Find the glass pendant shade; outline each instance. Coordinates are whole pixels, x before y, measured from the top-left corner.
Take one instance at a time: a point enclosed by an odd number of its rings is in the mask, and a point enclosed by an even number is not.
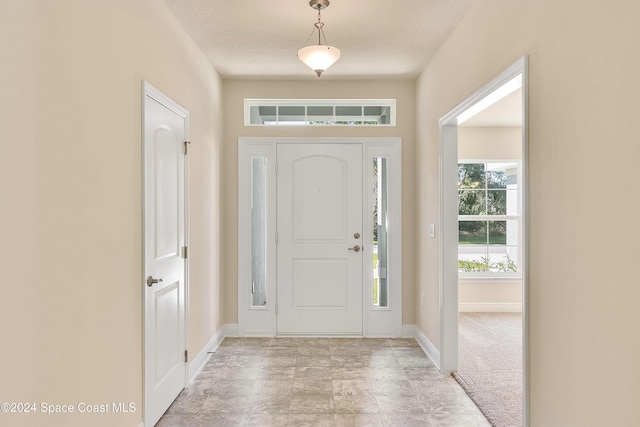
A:
[[[318,44],[301,48],[298,52],[299,59],[314,71],[315,71],[319,78],[320,75],[340,58],[340,49],[331,46]]]

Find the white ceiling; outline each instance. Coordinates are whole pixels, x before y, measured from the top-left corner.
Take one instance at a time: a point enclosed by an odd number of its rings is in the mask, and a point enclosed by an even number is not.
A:
[[[391,78],[416,78],[437,49],[460,20],[475,0],[331,0],[330,6],[321,12],[328,44],[341,49],[342,58],[322,75],[322,79]],[[253,78],[282,79],[317,78],[314,72],[296,58],[298,49],[314,42],[305,43],[317,18],[317,12],[310,7],[307,0],[163,0],[196,42],[219,73],[225,78]]]
[[[473,116],[459,126],[466,127],[479,127],[492,126],[496,127],[505,126],[522,126],[522,89],[518,89],[512,93],[477,114]]]

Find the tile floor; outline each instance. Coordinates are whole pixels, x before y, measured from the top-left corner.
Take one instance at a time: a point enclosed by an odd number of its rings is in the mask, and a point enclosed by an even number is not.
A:
[[[414,339],[288,338],[226,338],[191,386],[185,389],[159,421],[157,427],[190,426],[337,426],[428,426],[491,426],[453,378],[441,376]]]

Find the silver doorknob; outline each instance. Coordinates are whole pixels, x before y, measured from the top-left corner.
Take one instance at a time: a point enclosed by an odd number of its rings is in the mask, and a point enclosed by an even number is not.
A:
[[[362,248],[358,245],[356,245],[352,248],[348,248],[348,250],[356,252],[359,252],[361,249]]]
[[[157,279],[155,279],[151,276],[148,276],[146,282],[149,288],[150,287],[154,285],[152,284],[156,284],[163,281],[161,278]]]

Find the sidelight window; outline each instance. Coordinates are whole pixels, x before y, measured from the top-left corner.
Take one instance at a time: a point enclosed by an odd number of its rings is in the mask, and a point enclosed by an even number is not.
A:
[[[263,157],[252,157],[251,160],[251,307],[261,307],[266,306],[267,302],[266,294],[267,270],[267,264],[266,260],[267,250],[266,232],[267,226],[267,202],[266,198],[267,194],[266,184],[267,180],[267,159]]]
[[[387,279],[388,259],[388,212],[387,159],[380,157],[373,157],[373,175],[372,179],[373,195],[373,219],[372,223],[373,245],[372,257],[373,259],[373,302],[375,307],[388,307],[388,283]]]

